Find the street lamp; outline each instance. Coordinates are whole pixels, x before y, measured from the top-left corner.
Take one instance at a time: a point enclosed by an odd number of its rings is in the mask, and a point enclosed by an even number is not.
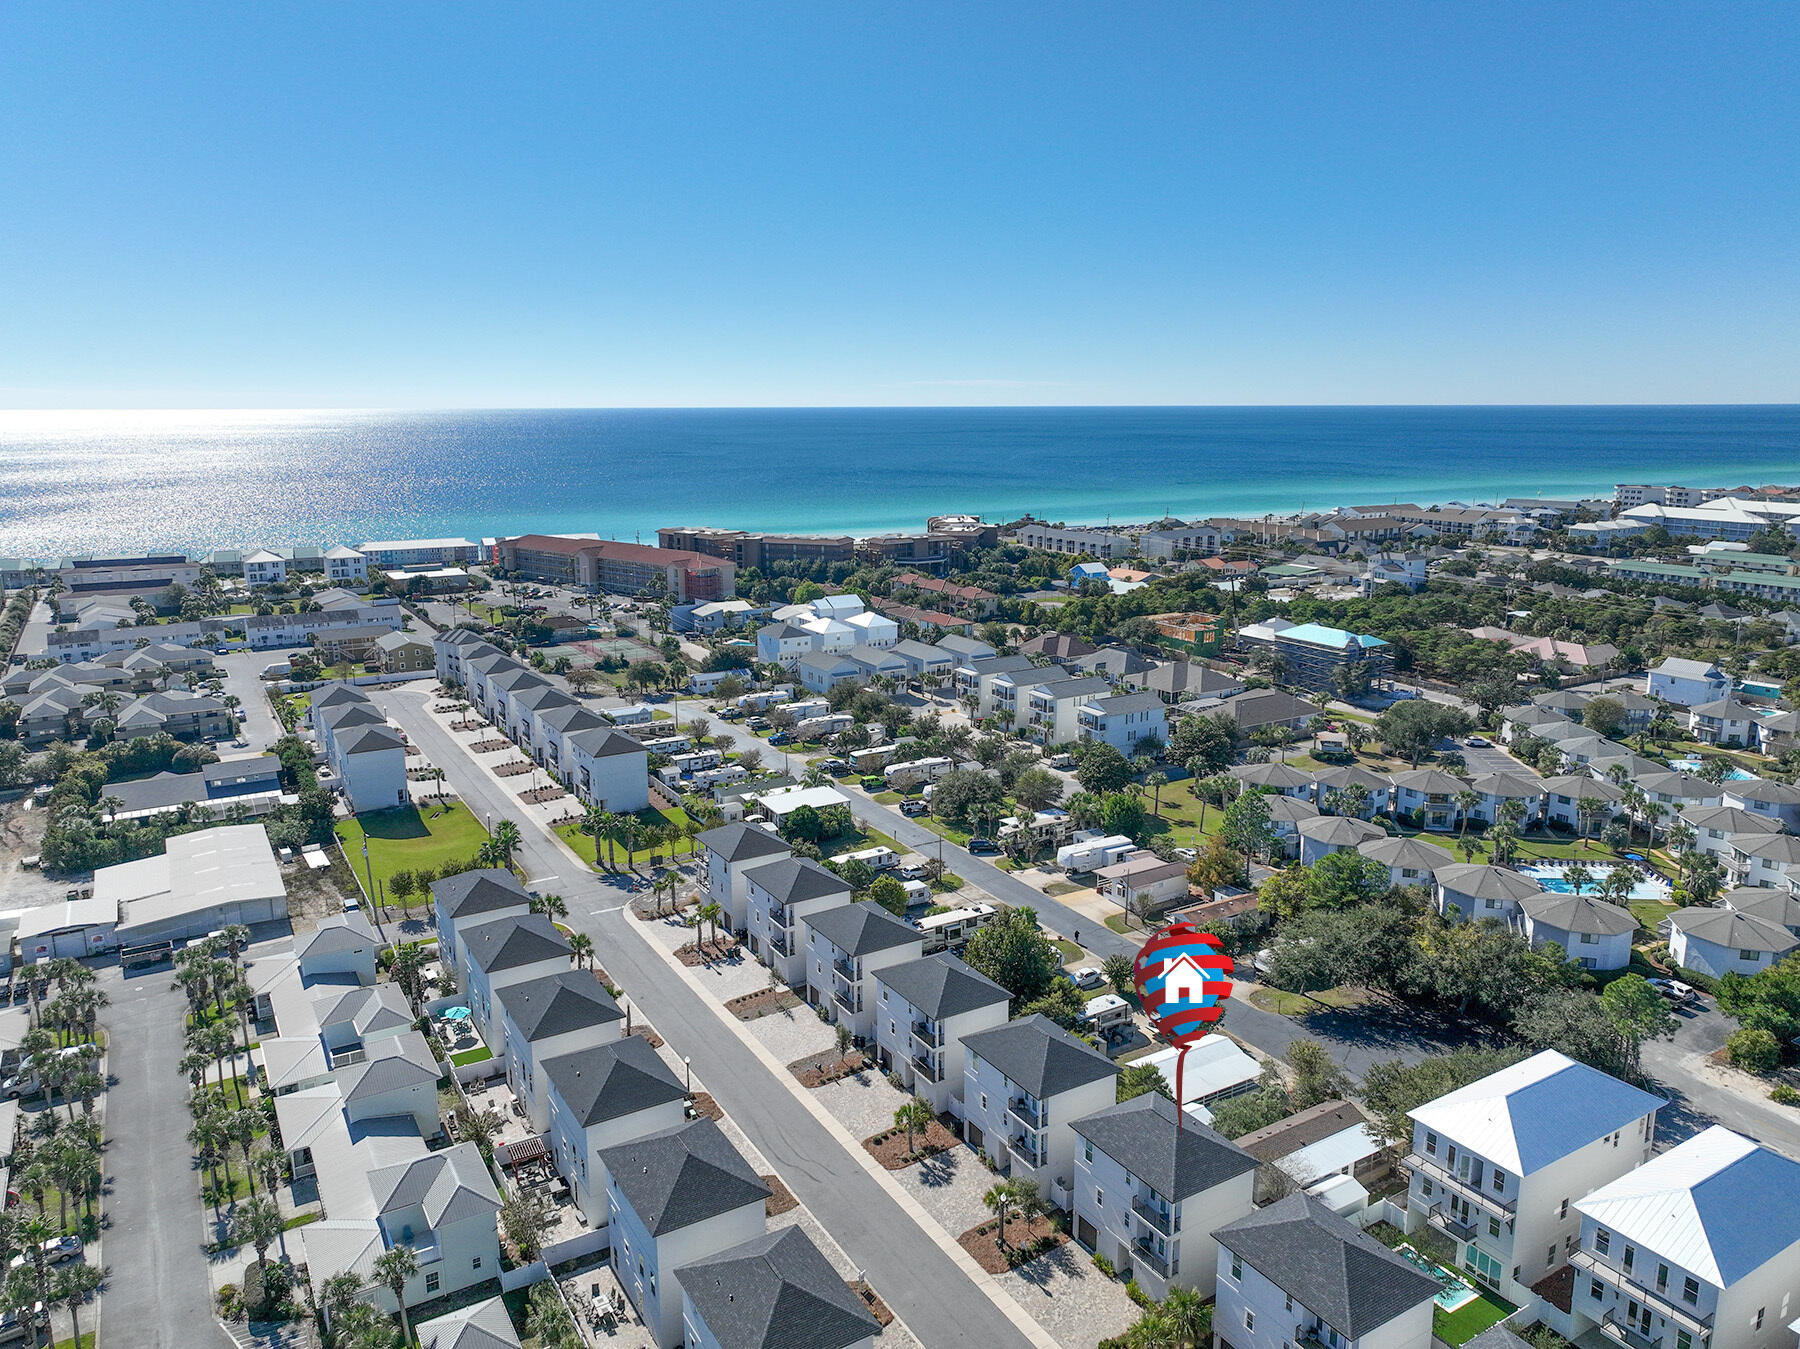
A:
[[[688,1096],[692,1097],[691,1064],[691,1057],[684,1056],[683,1062],[686,1073],[686,1092]]]

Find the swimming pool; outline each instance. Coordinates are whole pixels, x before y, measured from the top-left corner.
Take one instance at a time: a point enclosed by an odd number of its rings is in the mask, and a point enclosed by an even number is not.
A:
[[[1522,873],[1536,880],[1542,890],[1557,893],[1572,893],[1573,887],[1562,875],[1566,864],[1552,864],[1544,863],[1520,867]],[[1633,887],[1628,897],[1632,899],[1668,900],[1671,894],[1670,882],[1653,873],[1640,879]],[[1583,894],[1593,895],[1614,869],[1612,865],[1603,863],[1580,863],[1589,871],[1590,881],[1583,886]]]
[[[1698,773],[1703,763],[1697,759],[1674,759],[1670,761],[1671,767],[1679,771],[1690,773]],[[1742,769],[1734,767],[1726,773],[1726,781],[1745,781],[1754,779],[1755,775]]]
[[[1478,1296],[1477,1290],[1456,1272],[1431,1262],[1418,1253],[1410,1244],[1402,1244],[1394,1248],[1396,1253],[1439,1282],[1440,1290],[1434,1299],[1438,1307],[1446,1313],[1454,1312]]]

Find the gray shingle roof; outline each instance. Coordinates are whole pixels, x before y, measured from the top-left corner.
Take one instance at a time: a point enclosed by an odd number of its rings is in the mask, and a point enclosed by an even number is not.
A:
[[[368,1181],[383,1216],[416,1205],[422,1206],[427,1223],[434,1228],[500,1210],[500,1196],[474,1143],[462,1143],[406,1163],[370,1171]]]
[[[843,1349],[877,1334],[879,1325],[802,1230],[792,1227],[768,1233],[677,1270],[682,1289],[717,1343],[735,1349]]]
[[[909,943],[922,942],[921,931],[898,919],[878,903],[866,901],[828,909],[803,920],[812,930],[846,955],[854,957],[892,949]]]
[[[704,832],[697,836],[698,842],[709,850],[720,855],[727,863],[735,863],[758,857],[782,857],[792,852],[789,845],[773,833],[741,822],[732,822]]]
[[[543,1070],[558,1094],[584,1127],[685,1098],[685,1088],[644,1037],[634,1035],[545,1060]]]
[[[483,972],[492,973],[516,968],[569,953],[568,943],[548,917],[539,914],[509,916],[469,928],[462,935],[462,943],[470,958]]]
[[[1184,1119],[1170,1099],[1153,1090],[1074,1122],[1074,1131],[1174,1203],[1256,1169],[1257,1159],[1210,1129]]]
[[[506,1013],[528,1043],[623,1019],[623,1014],[615,1000],[591,972],[569,970],[507,987],[496,994]]]
[[[875,979],[931,1019],[940,1021],[978,1008],[1009,1003],[1010,996],[1005,988],[969,967],[955,956],[939,954],[886,967],[876,972]]]
[[[1721,947],[1741,950],[1783,953],[1794,949],[1800,942],[1788,929],[1769,920],[1731,909],[1691,907],[1679,910],[1670,917],[1671,924],[1686,935]]]
[[[754,868],[745,873],[746,878],[784,905],[833,895],[847,895],[851,893],[851,886],[817,863],[804,858],[787,858]]]
[[[1217,1241],[1343,1335],[1353,1339],[1432,1299],[1440,1291],[1437,1281],[1334,1213],[1313,1196],[1299,1192],[1216,1230]]]
[[[1059,1027],[1040,1013],[963,1037],[964,1050],[978,1054],[1030,1095],[1041,1100],[1116,1074],[1119,1070],[1107,1057]]]
[[[511,873],[500,869],[485,868],[464,872],[432,882],[430,887],[435,905],[453,919],[513,908],[528,904],[529,898],[524,888]]]
[[[1621,935],[1635,931],[1638,925],[1636,917],[1626,909],[1591,896],[1547,892],[1522,901],[1520,908],[1534,922],[1572,934]]]
[[[627,1203],[653,1236],[658,1236],[766,1199],[771,1191],[710,1119],[703,1118],[601,1151],[601,1159]]]
[[[642,744],[628,735],[612,727],[596,727],[575,732],[567,736],[568,742],[592,758],[614,757],[632,754],[648,754]]]

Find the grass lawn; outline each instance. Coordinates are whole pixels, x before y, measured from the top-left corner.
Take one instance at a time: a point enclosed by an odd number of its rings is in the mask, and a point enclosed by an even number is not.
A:
[[[1478,1296],[1453,1313],[1445,1313],[1434,1308],[1433,1317],[1433,1332],[1435,1337],[1456,1349],[1478,1334],[1511,1314],[1516,1308],[1489,1293],[1478,1290]]]
[[[1104,924],[1109,930],[1122,935],[1129,931],[1129,920],[1127,916],[1121,913],[1107,916],[1103,919]]]
[[[1327,1008],[1357,1007],[1366,1001],[1366,995],[1347,989],[1324,990],[1308,995],[1261,987],[1248,994],[1251,1004],[1263,1010],[1289,1016],[1302,1016]]]
[[[1677,911],[1674,904],[1654,899],[1630,900],[1626,906],[1637,919],[1641,926],[1654,933],[1662,919]]]
[[[451,1057],[451,1061],[454,1066],[464,1066],[468,1064],[485,1061],[493,1057],[492,1050],[485,1046],[478,1047],[457,1053]]]
[[[1061,938],[1052,938],[1053,943],[1061,952],[1065,962],[1083,958],[1084,954],[1081,948],[1071,941]]]
[[[67,1338],[57,1341],[55,1349],[94,1349],[96,1331],[83,1331],[80,1336],[79,1345],[74,1338]]]
[[[443,806],[399,808],[366,813],[338,822],[335,827],[353,871],[366,887],[371,876],[386,891],[394,873],[403,869],[440,868],[446,863],[464,863],[473,859],[490,836],[480,821],[463,803],[453,802]],[[367,868],[363,862],[363,848],[366,840],[368,851]]]
[[[876,803],[887,805],[896,805],[904,799],[903,794],[897,791],[888,790],[875,793],[871,798]]]
[[[948,841],[965,848],[973,835],[967,830],[947,823],[931,814],[914,817],[915,822],[940,835]]]
[[[584,832],[575,824],[556,826],[555,832],[591,867],[597,870],[607,869],[608,850],[604,838],[596,855],[596,843],[592,835]],[[687,840],[679,839],[675,843],[641,847],[629,853],[615,842],[610,849],[615,871],[634,863],[641,865],[649,863],[653,855],[672,856],[686,856],[688,852]],[[637,818],[647,826],[662,827],[685,824],[689,817],[684,809],[676,807],[668,810],[647,809],[637,813]]]

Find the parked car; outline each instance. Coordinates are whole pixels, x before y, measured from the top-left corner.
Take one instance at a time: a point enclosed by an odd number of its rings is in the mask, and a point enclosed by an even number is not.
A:
[[[1646,981],[1665,998],[1678,1005],[1697,1004],[1701,1001],[1699,991],[1682,981],[1660,977],[1654,977]]]
[[[1475,735],[1470,735],[1465,739],[1465,744],[1470,747],[1487,747],[1491,745],[1491,741],[1483,736]]]
[[[745,723],[746,728],[753,731],[762,731],[771,729],[772,723],[767,717],[756,716],[748,719]]]
[[[968,845],[968,851],[973,854],[994,853],[1000,851],[994,841],[983,837],[972,837]]]
[[[1105,975],[1099,968],[1090,966],[1076,970],[1072,976],[1073,981],[1076,986],[1085,990],[1099,988],[1107,983]]]
[[[877,792],[885,789],[886,783],[884,778],[878,775],[868,775],[860,778],[860,785],[866,791]]]
[[[928,803],[922,799],[912,798],[904,800],[900,803],[900,809],[902,814],[909,817],[915,817],[928,813]]]
[[[767,743],[773,746],[784,745],[792,742],[794,738],[785,732],[777,732],[770,736]]]
[[[47,1240],[41,1244],[46,1264],[53,1265],[64,1263],[82,1256],[84,1249],[82,1238],[77,1235],[69,1234]],[[21,1252],[13,1257],[9,1263],[9,1269],[23,1268],[29,1260],[29,1252]]]
[[[37,1339],[32,1327],[42,1329],[48,1327],[48,1314],[43,1302],[35,1302],[29,1325],[21,1320],[17,1312],[10,1310],[0,1315],[0,1343],[13,1343]]]

